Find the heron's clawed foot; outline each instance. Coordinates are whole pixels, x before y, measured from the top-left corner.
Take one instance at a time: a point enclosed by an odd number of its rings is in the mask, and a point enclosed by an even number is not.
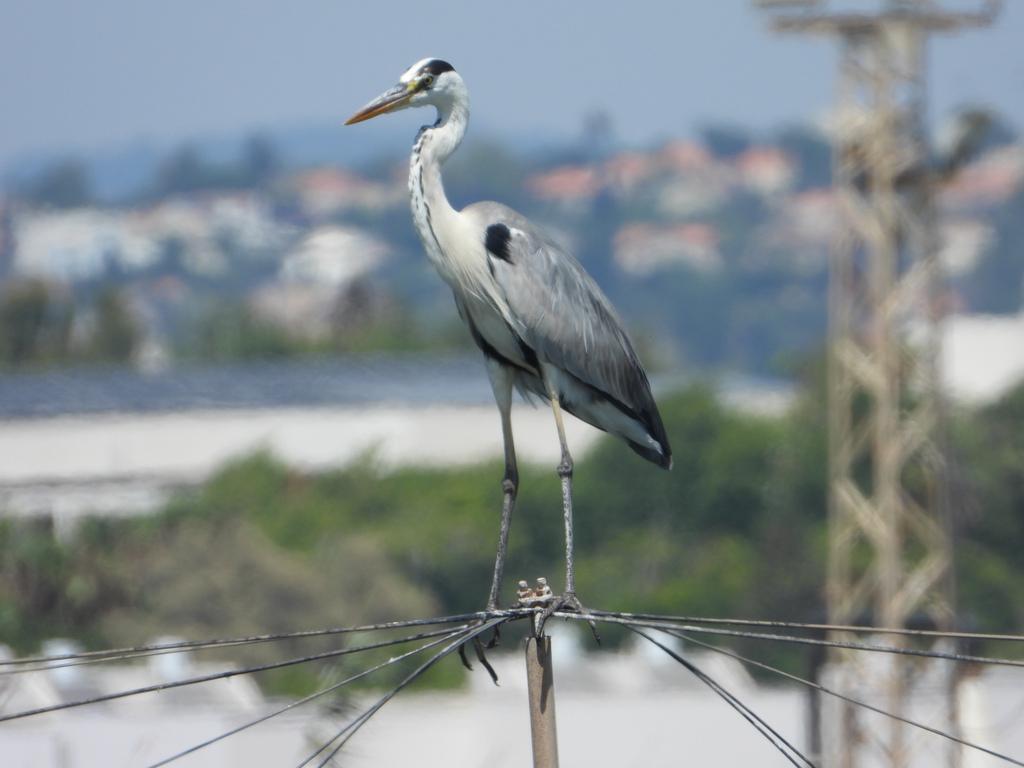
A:
[[[585,617],[589,614],[580,601],[574,591],[567,591],[560,596],[552,600],[537,619],[535,636],[542,637],[545,622],[556,612],[565,612],[578,613]],[[598,644],[602,641],[600,635],[593,619],[587,618],[588,623]]]
[[[494,683],[498,685],[498,676],[486,657],[485,651],[500,646],[500,623],[494,625],[492,638],[485,643],[479,634],[471,638],[476,658],[487,671]],[[472,671],[473,667],[466,654],[466,642],[459,647],[459,655],[462,663],[467,669]],[[471,625],[475,627],[485,623],[484,619],[475,619]],[[496,611],[496,607],[489,602],[486,612]]]
[[[489,650],[500,646],[500,624],[495,626],[491,638],[485,643],[484,647]]]
[[[486,670],[494,683],[498,685],[498,677],[496,673],[486,657],[485,648],[493,648],[497,643],[497,638],[499,634],[498,629],[495,628],[494,638],[486,646],[479,636],[475,636],[472,640],[476,658]],[[459,647],[459,655],[462,663],[468,670],[472,671],[473,667],[466,654],[466,642]]]

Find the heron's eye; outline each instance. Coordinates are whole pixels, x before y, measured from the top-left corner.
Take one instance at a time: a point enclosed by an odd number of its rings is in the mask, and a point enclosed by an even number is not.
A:
[[[422,77],[420,82],[424,88],[428,88],[434,84],[435,80],[435,75],[427,74]]]

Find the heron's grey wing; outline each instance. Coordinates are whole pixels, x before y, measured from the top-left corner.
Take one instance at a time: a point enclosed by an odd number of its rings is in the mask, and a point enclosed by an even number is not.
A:
[[[483,228],[490,270],[509,308],[517,326],[515,330],[542,362],[546,362],[569,374],[590,390],[593,396],[605,398],[640,421],[668,455],[668,443],[644,372],[635,349],[613,307],[595,282],[574,258],[526,218],[500,204],[482,203],[466,209]]]

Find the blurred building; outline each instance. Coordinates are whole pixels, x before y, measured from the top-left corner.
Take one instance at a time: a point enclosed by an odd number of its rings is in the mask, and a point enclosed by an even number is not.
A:
[[[654,224],[637,222],[624,225],[616,234],[613,241],[613,251],[615,263],[625,273],[638,276],[646,276],[660,269],[676,265],[682,265],[699,272],[717,272],[724,266],[718,247],[718,233],[713,225],[701,223]]]
[[[149,765],[255,720],[281,707],[262,695],[251,676],[241,675],[148,693],[137,694],[85,706],[62,709],[0,724],[0,753],[5,768],[100,768]],[[152,656],[147,663],[62,666],[34,671],[23,668],[0,676],[0,714],[7,715],[164,685],[186,679],[221,675],[234,669],[228,664],[195,661],[187,652]],[[197,768],[246,768],[253,765],[292,766],[309,754],[308,742],[317,710],[279,716],[194,753],[183,764]],[[69,641],[50,641],[42,648],[45,655],[64,655],[82,650]],[[0,645],[0,662],[12,659],[9,649]]]
[[[69,282],[98,279],[113,272],[129,276],[157,266],[170,258],[176,271],[198,275],[214,275],[224,273],[231,258],[256,258],[287,243],[292,234],[290,227],[276,221],[265,201],[258,195],[247,192],[227,192],[169,198],[149,207],[140,209],[78,208],[65,210],[25,209],[12,214],[10,271],[15,275]]]
[[[370,314],[378,314],[373,304],[379,300],[367,287],[370,276],[385,263],[391,251],[387,243],[359,228],[324,224],[312,230],[298,241],[283,257],[275,279],[264,283],[251,294],[248,303],[255,315],[286,331],[291,337],[318,340],[328,338],[337,331],[347,309],[346,305],[359,297],[368,305],[363,309]]]
[[[944,350],[942,362],[942,374],[948,394],[957,402],[968,405],[981,405],[993,402],[1024,381],[1024,311],[1016,315],[956,315],[946,319],[943,328]]]

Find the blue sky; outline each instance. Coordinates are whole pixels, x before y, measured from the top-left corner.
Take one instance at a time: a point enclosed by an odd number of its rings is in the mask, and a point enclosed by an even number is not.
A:
[[[447,59],[465,76],[473,99],[473,131],[577,135],[587,115],[601,109],[609,116],[617,139],[637,145],[692,132],[708,123],[740,124],[758,130],[819,116],[831,105],[838,46],[830,40],[770,33],[764,16],[747,0],[624,2],[605,0],[521,0],[512,4],[473,0],[288,0],[163,0],[0,0],[0,165],[27,152],[79,153],[142,141],[173,144],[189,138],[245,132],[286,124],[338,122],[340,142],[347,140],[340,124],[349,114],[390,85],[410,64],[428,55]],[[1024,125],[1024,2],[1008,0],[995,26],[933,38],[930,73],[932,117],[940,117],[964,102],[995,107],[1019,128]],[[407,121],[411,132],[424,118],[412,111],[390,118]]]

